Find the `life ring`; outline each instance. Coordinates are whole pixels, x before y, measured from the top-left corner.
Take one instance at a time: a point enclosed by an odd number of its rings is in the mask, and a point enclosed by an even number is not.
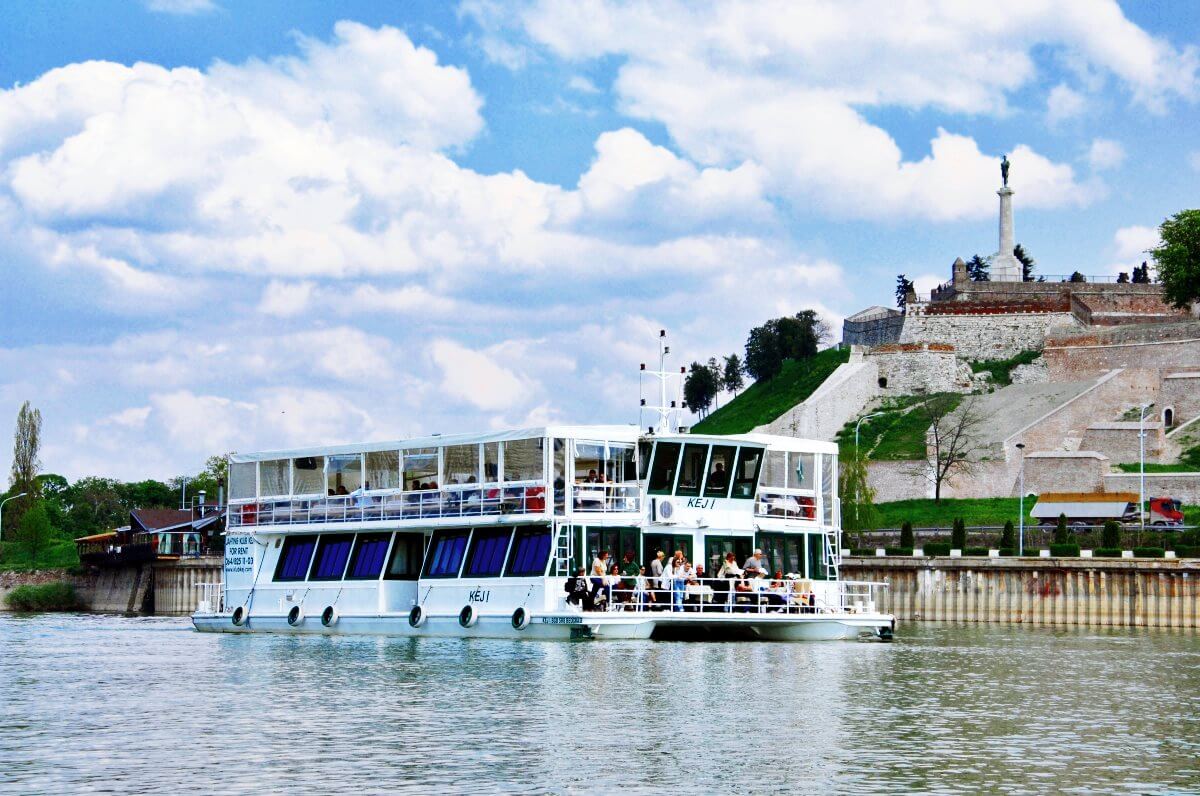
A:
[[[518,631],[526,629],[528,627],[530,620],[529,614],[524,607],[518,607],[513,613],[511,620],[512,627]]]
[[[458,619],[459,624],[464,628],[469,628],[475,625],[478,619],[478,616],[473,606],[467,604],[460,612]]]
[[[334,606],[330,605],[325,608],[321,615],[321,624],[326,627],[329,627],[337,623],[339,618],[338,612]]]
[[[287,621],[289,625],[295,627],[300,625],[304,619],[303,611],[300,605],[294,605],[287,614]]]
[[[232,623],[236,626],[243,626],[248,619],[247,612],[244,606],[238,606],[233,612],[231,617]]]
[[[408,619],[410,626],[414,628],[418,628],[422,626],[426,619],[426,615],[421,606],[413,606],[410,612]]]

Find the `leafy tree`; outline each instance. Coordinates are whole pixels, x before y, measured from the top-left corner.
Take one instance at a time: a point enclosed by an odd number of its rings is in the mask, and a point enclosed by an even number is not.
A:
[[[1021,244],[1017,244],[1013,251],[1014,257],[1022,263],[1023,281],[1028,282],[1034,281],[1033,274],[1036,266],[1036,262],[1026,251]]]
[[[768,323],[751,329],[745,348],[745,371],[756,380],[761,381],[769,380],[779,373],[782,368],[783,358],[777,333],[772,324]]]
[[[999,543],[999,548],[1011,550],[1017,547],[1014,526],[1011,520],[1005,522]]]
[[[972,281],[989,281],[990,258],[984,258],[976,253],[967,263],[967,271],[969,276]]]
[[[1153,281],[1150,275],[1148,263],[1144,261],[1141,265],[1134,268],[1132,282],[1135,284],[1149,284]]]
[[[706,415],[719,389],[719,385],[716,373],[707,365],[697,362],[693,362],[685,379],[683,388],[684,396],[684,405],[692,411],[702,416]]]
[[[913,548],[915,544],[914,534],[911,522],[906,521],[901,525],[900,536],[900,542],[899,546],[902,548]]]
[[[1067,522],[1067,518],[1065,514],[1060,514],[1056,526],[1053,536],[1054,544],[1068,544],[1070,535]]]
[[[852,530],[860,530],[874,528],[877,523],[877,513],[874,503],[876,491],[869,483],[866,457],[850,454],[842,459],[840,468],[839,489],[843,500],[842,511],[842,521],[844,526]]]
[[[906,306],[908,294],[914,290],[914,283],[906,278],[905,274],[898,274],[895,291],[896,306],[903,310]]]
[[[49,546],[56,534],[47,514],[44,504],[39,501],[28,510],[21,519],[18,526],[15,540],[19,549],[28,556],[31,566],[36,568],[39,558]]]
[[[953,522],[951,537],[951,547],[954,549],[963,550],[966,546],[966,536],[965,521],[961,518],[956,518]]]
[[[14,438],[13,457],[11,469],[10,485],[16,493],[26,493],[26,497],[14,502],[11,518],[17,522],[21,515],[29,509],[41,496],[41,486],[38,476],[42,464],[39,458],[42,422],[40,410],[33,408],[27,399],[19,410]]]
[[[1128,284],[1130,281],[1130,277],[1128,272],[1123,271],[1118,273],[1117,284]]]
[[[803,360],[816,354],[822,341],[830,335],[828,325],[812,310],[805,310],[795,315],[771,320],[751,330],[746,346],[745,371],[757,380],[766,380],[778,375],[786,359]]]
[[[779,340],[779,347],[783,359],[802,360],[814,355],[818,352],[821,335],[820,322],[813,310],[806,310],[793,317],[783,317],[771,322],[774,326]]]
[[[1116,549],[1120,547],[1120,525],[1117,521],[1109,519],[1103,525],[1101,540],[1101,546],[1110,549]]]
[[[138,508],[175,508],[179,506],[179,493],[168,484],[154,480],[149,479],[143,481],[117,485],[117,490],[121,503],[129,509]]]
[[[1069,282],[1074,283],[1086,283],[1087,281],[1086,277],[1082,273],[1078,271],[1074,271],[1069,278]],[[1134,281],[1137,281],[1136,276]]]
[[[1158,278],[1163,283],[1165,298],[1177,307],[1184,308],[1200,300],[1200,209],[1182,211],[1163,221],[1159,228],[1161,245],[1149,251],[1154,259]]]
[[[66,528],[73,536],[80,536],[95,533],[125,524],[129,508],[121,499],[120,484],[117,480],[97,477],[85,477],[72,484],[65,494]]]
[[[741,360],[738,355],[735,353],[725,357],[722,375],[722,387],[726,390],[732,392],[736,395],[739,390],[743,388],[744,384],[743,371],[743,365]]]

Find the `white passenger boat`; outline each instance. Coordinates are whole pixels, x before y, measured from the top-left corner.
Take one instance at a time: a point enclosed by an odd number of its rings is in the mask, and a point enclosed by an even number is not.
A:
[[[837,447],[830,443],[756,434],[725,436],[644,434],[635,426],[555,426],[476,435],[438,436],[400,441],[230,456],[229,501],[223,583],[205,584],[193,622],[200,631],[496,637],[539,639],[683,638],[842,639],[867,635],[890,639],[895,619],[875,611],[875,585],[839,579],[839,503],[836,490]],[[593,564],[606,550],[624,574],[607,580],[590,578]],[[669,566],[677,552],[705,572]],[[653,577],[658,550],[669,564],[664,577]],[[743,569],[756,550],[764,577]],[[568,585],[586,590],[569,600]],[[720,572],[730,552],[735,566]],[[581,569],[589,580],[573,583]]]

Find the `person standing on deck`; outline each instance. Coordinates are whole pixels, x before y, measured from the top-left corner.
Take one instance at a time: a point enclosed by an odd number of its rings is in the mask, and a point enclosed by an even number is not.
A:
[[[601,592],[605,584],[605,578],[608,572],[608,565],[609,553],[606,549],[598,553],[597,557],[593,560],[591,568],[591,582],[592,586],[591,597],[594,601]]]
[[[627,550],[624,555],[620,572],[624,577],[623,584],[623,588],[630,590],[634,589],[636,582],[636,578],[642,570],[641,565],[634,560],[634,554],[632,550]]]

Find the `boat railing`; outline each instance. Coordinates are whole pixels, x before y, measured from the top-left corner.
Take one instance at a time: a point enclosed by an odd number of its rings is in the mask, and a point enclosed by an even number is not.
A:
[[[757,493],[755,503],[755,516],[816,521],[816,496],[811,490],[798,490],[782,488],[760,488]]]
[[[636,483],[622,483],[614,482],[592,483],[584,483],[571,484],[571,500],[574,513],[589,513],[636,512],[640,510],[640,486]]]
[[[208,582],[195,584],[201,593],[197,608],[197,613],[223,613],[225,609],[225,591],[223,582]]]
[[[861,581],[816,581],[807,578],[787,577],[781,579],[691,578],[682,583],[656,584],[652,578],[621,578],[619,583],[602,585],[596,594],[593,611],[646,611],[721,612],[737,614],[786,614],[873,613],[876,609],[878,591],[888,587],[885,583]],[[595,581],[589,579],[589,594]]]

